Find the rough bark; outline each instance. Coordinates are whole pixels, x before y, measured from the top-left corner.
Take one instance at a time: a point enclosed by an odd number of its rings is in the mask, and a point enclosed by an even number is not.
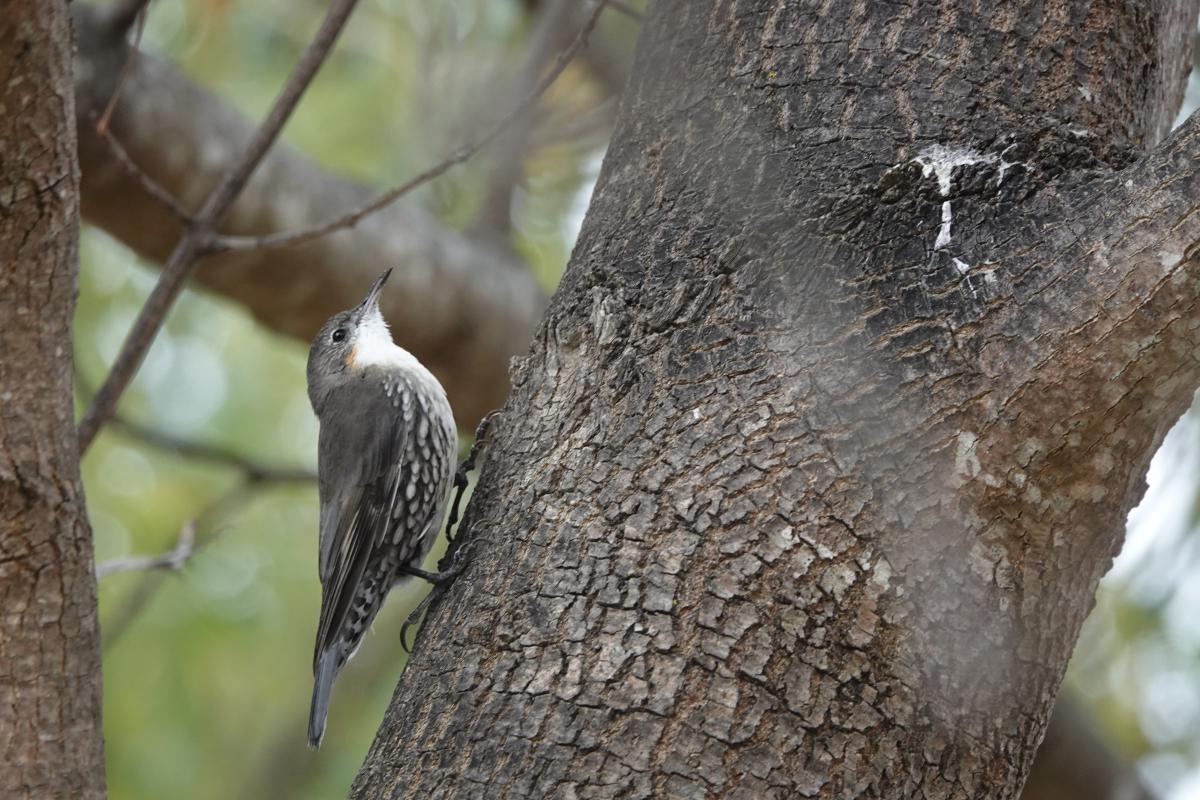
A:
[[[1195,120],[1146,157],[1177,109],[1198,5],[1192,0],[932,3],[655,0],[650,6],[614,136],[572,262],[523,363],[468,515],[473,564],[435,608],[353,789],[352,797],[1014,798],[1020,793],[1096,584],[1119,546],[1125,515],[1141,494],[1148,459],[1197,386],[1200,125]]]
[[[71,325],[76,283],[78,228],[78,183],[71,74],[71,35],[66,3],[41,0],[13,0],[0,15],[0,241],[0,487],[0,796],[11,798],[101,798],[104,794],[100,659],[91,542],[79,472],[72,404]]]
[[[371,216],[352,229],[295,247],[229,253],[207,259],[195,274],[200,284],[244,304],[265,326],[308,340],[329,315],[357,303],[365,289],[385,268],[395,267],[383,305],[396,338],[434,371],[446,387],[460,423],[468,426],[501,402],[508,390],[508,359],[524,349],[544,305],[544,294],[523,264],[504,246],[456,232],[413,208],[396,205]],[[227,103],[193,83],[163,59],[142,52],[123,87],[110,128],[135,162],[190,209],[196,208],[249,139],[255,126]],[[163,262],[180,234],[180,221],[148,195],[121,167],[109,148],[95,133],[95,122],[109,101],[128,50],[122,38],[109,32],[103,16],[87,5],[75,4],[79,43],[76,66],[76,92],[84,216],[151,261]],[[329,174],[285,144],[275,146],[221,225],[226,234],[259,234],[306,227],[330,219],[371,199],[378,190]]]

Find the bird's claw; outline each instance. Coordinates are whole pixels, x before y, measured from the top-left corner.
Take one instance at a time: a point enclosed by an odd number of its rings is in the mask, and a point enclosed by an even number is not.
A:
[[[429,606],[445,592],[456,577],[466,569],[467,560],[464,556],[466,548],[460,545],[449,556],[451,564],[445,569],[435,573],[415,568],[405,568],[406,573],[423,579],[432,584],[432,588],[410,613],[402,625],[400,635],[401,644],[406,653],[411,653],[411,648],[407,641],[407,634],[410,628],[418,623]]]

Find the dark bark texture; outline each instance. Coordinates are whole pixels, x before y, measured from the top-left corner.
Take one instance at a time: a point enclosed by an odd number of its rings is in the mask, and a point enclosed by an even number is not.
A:
[[[567,273],[523,362],[467,518],[472,565],[434,609],[351,793],[353,797],[800,798],[1016,798],[1021,791],[1097,582],[1110,564],[1151,455],[1200,382],[1197,252],[1200,247],[1200,126],[1195,118],[1159,145],[1179,104],[1198,7],[1195,0],[881,3],[774,0],[653,1],[597,189]]]
[[[524,349],[544,306],[545,295],[523,263],[506,247],[449,229],[431,216],[398,203],[368,217],[353,229],[340,231],[303,245],[226,253],[205,259],[195,272],[199,284],[242,303],[267,327],[308,340],[331,314],[356,304],[369,284],[386,268],[396,268],[382,305],[397,341],[417,355],[444,383],[460,424],[469,426],[501,403],[508,389],[508,361]],[[256,125],[161,58],[142,52],[132,65],[110,127],[133,161],[189,209],[196,210],[249,140]],[[129,51],[122,34],[111,31],[103,14],[87,5],[75,4],[79,41],[75,71],[83,211],[88,219],[151,261],[163,262],[182,233],[181,221],[146,193],[95,132],[95,124],[111,98]],[[249,235],[295,230],[323,222],[370,201],[378,190],[328,173],[282,142],[269,153],[223,221],[223,233]]]
[[[7,798],[103,798],[105,779],[101,722],[101,671],[91,537],[80,479],[73,413],[71,325],[76,287],[78,232],[78,183],[71,70],[71,35],[66,3],[56,0],[12,0],[0,14],[0,504],[0,796]]]

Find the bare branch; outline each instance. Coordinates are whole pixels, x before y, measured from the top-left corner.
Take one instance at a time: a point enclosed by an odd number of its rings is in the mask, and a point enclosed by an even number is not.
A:
[[[357,4],[357,0],[334,0],[316,35],[303,52],[293,71],[240,161],[227,174],[210,196],[201,211],[200,217],[208,222],[217,223],[272,145],[331,50],[346,21]]]
[[[96,133],[106,144],[125,172],[139,182],[145,192],[161,204],[175,216],[189,225],[194,223],[194,218],[178,201],[174,196],[137,165],[130,157],[125,149],[112,135],[110,124],[123,88],[128,80],[140,50],[140,44],[144,32],[146,11],[150,0],[130,0],[123,9],[119,7],[109,19],[107,29],[110,34],[118,32],[123,36],[133,18],[138,22],[133,44],[129,47],[108,101],[95,126]]]
[[[108,146],[112,154],[125,172],[140,184],[145,192],[185,224],[195,224],[195,218],[168,190],[156,181],[133,161],[124,148],[113,135],[110,129],[97,125],[97,133]]]
[[[565,69],[586,41],[607,1],[598,0],[584,25],[572,43],[562,52],[549,72],[520,103],[473,142],[460,147],[444,160],[351,212],[309,228],[260,236],[218,236],[212,243],[213,250],[248,249],[294,245],[310,241],[342,229],[352,228],[365,217],[391,204],[414,189],[440,176],[453,167],[464,162],[506,130],[523,114],[528,110]]]
[[[361,222],[354,232],[328,236],[295,248],[234,252],[206,257],[189,286],[199,285],[245,306],[263,327],[307,340],[327,317],[360,301],[362,288],[389,266],[396,270],[381,304],[398,342],[411,351],[441,379],[459,422],[468,427],[507,396],[509,358],[525,351],[547,297],[535,277],[512,251],[490,238],[476,237],[450,227],[432,215],[403,201]],[[254,134],[256,125],[220,97],[196,84],[167,60],[145,51],[138,56],[109,130],[134,163],[189,210],[197,209]],[[167,261],[180,235],[179,217],[148,194],[95,132],[94,121],[110,97],[129,45],[107,39],[99,16],[89,4],[76,3],[73,12],[78,44],[74,74],[82,183],[81,207],[85,217],[156,266]],[[282,140],[272,148],[220,223],[223,234],[255,234],[316,224],[375,198],[380,189],[331,174]]]
[[[144,13],[152,0],[120,0],[108,14],[105,21],[105,26],[112,36],[117,37],[124,36],[137,20],[144,18]]]
[[[523,177],[525,158],[530,150],[536,115],[532,109],[530,113],[522,115],[498,141],[491,155],[491,172],[484,193],[476,223],[477,228],[497,233],[506,233],[511,229],[512,193]],[[554,53],[568,44],[577,6],[576,0],[548,0],[536,7],[534,29],[531,35],[528,50],[513,85],[506,90],[512,101],[526,96],[535,85],[544,65]]]
[[[107,134],[110,121],[117,104],[122,88],[127,80],[140,47],[145,25],[146,10],[149,0],[135,0],[128,5],[134,7],[133,15],[137,22],[137,26],[133,43],[127,55],[108,103],[97,124],[96,129],[99,135],[103,136]],[[118,29],[122,36],[129,26],[119,12],[115,20],[109,20],[115,25],[109,29],[111,34]]]
[[[135,423],[117,415],[109,423],[114,428],[123,430],[140,441],[157,448],[174,452],[182,456],[221,464],[236,469],[242,473],[249,482],[301,483],[314,481],[318,478],[314,471],[301,469],[278,468],[264,465],[246,458],[234,452],[215,446],[179,438],[171,434]]]
[[[624,0],[608,0],[609,5],[621,13],[639,22],[644,21],[645,17],[643,13]]]
[[[179,570],[193,553],[195,537],[195,520],[190,520],[181,527],[177,541],[172,549],[162,554],[151,556],[131,556],[112,559],[96,566],[96,576],[98,581],[113,573],[131,571],[170,570]]]
[[[243,482],[222,494],[206,506],[188,525],[194,530],[189,557],[202,548],[214,542],[228,529],[228,525],[217,525],[220,521],[249,500],[253,493],[251,482]],[[102,647],[106,650],[116,644],[153,598],[162,583],[164,572],[160,569],[144,571],[139,581],[110,622],[101,624]]]
[[[243,154],[208,197],[196,218],[176,247],[126,339],[107,377],[79,425],[80,450],[85,452],[103,424],[114,414],[118,400],[140,365],[174,301],[196,262],[208,249],[213,232],[212,226],[218,223],[279,133],[331,49],[358,0],[334,0],[316,35],[304,51],[268,114],[257,130]]]
[[[588,48],[578,56],[593,78],[612,96],[619,95],[628,80],[632,53],[621,35],[606,35],[601,31],[589,38]],[[523,0],[522,4],[530,14],[549,0]],[[578,4],[577,13],[584,12],[583,4]]]

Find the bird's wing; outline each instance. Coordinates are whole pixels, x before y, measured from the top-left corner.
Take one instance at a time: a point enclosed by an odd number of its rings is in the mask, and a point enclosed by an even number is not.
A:
[[[346,387],[345,398],[332,398],[321,420],[321,495],[320,574],[323,587],[320,619],[315,652],[335,644],[370,566],[383,549],[395,547],[399,566],[407,563],[415,554],[424,552],[423,538],[436,533],[437,513],[444,503],[456,444],[434,417],[430,399],[402,385],[385,394],[383,385],[369,388],[360,384]],[[375,590],[386,595],[390,580]]]

